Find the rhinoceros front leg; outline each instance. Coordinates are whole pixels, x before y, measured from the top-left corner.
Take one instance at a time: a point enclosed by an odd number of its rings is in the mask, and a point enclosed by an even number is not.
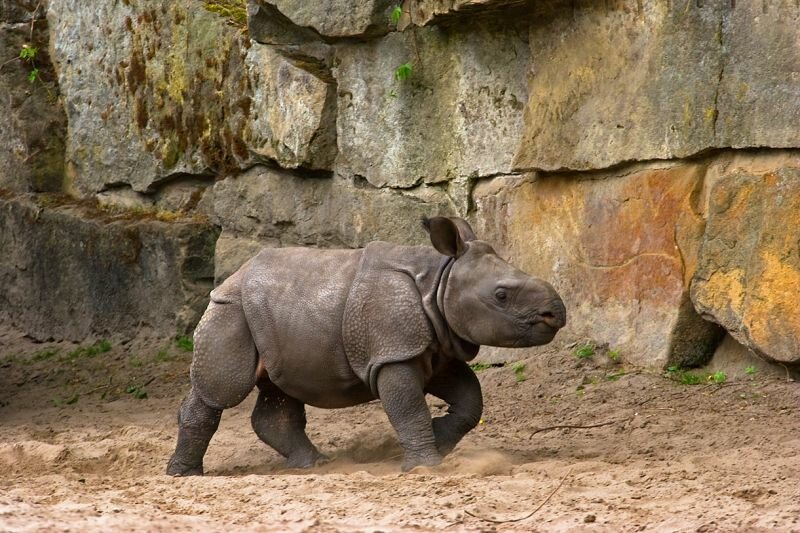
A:
[[[252,427],[261,440],[287,458],[286,464],[290,468],[308,468],[327,458],[317,450],[308,438],[305,432],[306,421],[305,408],[303,403],[287,395],[270,381],[266,379],[262,379],[257,383],[260,390],[251,418]]]
[[[379,396],[390,422],[394,428],[404,452],[404,459],[402,463],[402,470],[407,471],[417,466],[433,466],[441,463],[442,458],[437,448],[429,409],[425,400],[424,381],[421,368],[414,360],[409,362],[386,364],[378,371],[377,386]]]
[[[449,404],[448,412],[445,416],[434,418],[432,424],[438,450],[443,456],[449,454],[463,437],[479,423],[483,409],[481,386],[475,374],[465,362],[453,359],[449,361],[447,365],[434,375],[426,387],[425,391],[443,400]]]

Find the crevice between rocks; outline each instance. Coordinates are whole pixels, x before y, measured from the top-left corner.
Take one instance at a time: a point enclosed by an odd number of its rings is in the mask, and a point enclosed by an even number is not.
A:
[[[718,102],[726,63],[727,55],[724,37],[725,33],[725,23],[726,15],[723,10],[720,14],[719,26],[717,32],[720,48],[720,66],[714,93],[713,104],[712,129],[712,136],[713,142],[717,142],[717,125],[719,117],[719,111]]]

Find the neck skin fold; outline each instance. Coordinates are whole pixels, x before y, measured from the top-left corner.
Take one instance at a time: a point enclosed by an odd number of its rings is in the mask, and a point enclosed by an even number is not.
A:
[[[443,355],[466,362],[472,360],[478,353],[480,346],[471,343],[458,336],[448,325],[444,310],[444,298],[450,273],[456,259],[451,257],[445,257],[440,264],[436,273],[432,289],[423,299],[423,307],[433,327]]]

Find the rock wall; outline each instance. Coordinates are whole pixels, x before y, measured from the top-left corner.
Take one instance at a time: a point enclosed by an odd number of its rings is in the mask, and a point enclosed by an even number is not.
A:
[[[359,247],[374,239],[424,244],[419,217],[438,214],[463,216],[504,255],[527,271],[552,281],[566,299],[570,321],[558,341],[608,344],[629,361],[650,367],[707,363],[724,337],[771,361],[800,364],[800,326],[791,305],[800,285],[800,250],[790,221],[800,221],[800,49],[800,8],[794,0],[756,2],[636,0],[409,0],[312,3],[293,0],[202,0],[94,2],[3,0],[0,50],[13,60],[33,19],[45,74],[41,83],[29,84],[19,59],[0,71],[0,85],[9,88],[8,111],[0,119],[0,129],[16,140],[0,146],[0,181],[10,213],[19,218],[32,200],[10,194],[53,189],[121,210],[172,214],[161,219],[197,220],[196,234],[218,236],[214,256],[202,267],[220,282],[261,246]],[[17,322],[42,336],[81,336],[105,328],[94,317],[48,333],[30,313],[12,313]],[[195,308],[196,292],[162,298],[169,328],[191,320],[179,309]],[[86,213],[58,208],[52,216],[68,216],[81,230],[64,238],[64,245],[100,222],[84,225]],[[22,241],[59,248],[32,236],[47,218],[27,217],[31,233],[20,233]],[[156,230],[165,244],[187,238],[161,221]],[[190,276],[178,273],[159,278],[169,284],[197,287]],[[38,145],[49,146],[48,156],[36,156]],[[488,351],[487,357],[520,357]]]

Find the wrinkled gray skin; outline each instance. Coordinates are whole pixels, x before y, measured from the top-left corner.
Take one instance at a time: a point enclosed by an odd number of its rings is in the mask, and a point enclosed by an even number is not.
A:
[[[176,451],[168,463],[167,474],[178,476],[203,474],[203,457],[225,409],[238,405],[256,385],[260,391],[252,416],[252,425],[259,438],[287,458],[288,467],[308,468],[324,458],[306,436],[305,404],[323,408],[345,407],[380,399],[404,451],[403,471],[419,465],[437,465],[480,420],[482,409],[480,384],[466,362],[475,357],[481,344],[508,347],[525,347],[549,343],[566,321],[565,306],[550,284],[525,274],[499,258],[488,243],[476,239],[466,220],[436,217],[425,221],[434,248],[401,246],[377,241],[360,250],[324,250],[300,248],[265,249],[211,293],[211,301],[195,332],[190,391],[178,414],[179,433]],[[432,420],[424,395],[432,394],[450,404],[447,415]]]

